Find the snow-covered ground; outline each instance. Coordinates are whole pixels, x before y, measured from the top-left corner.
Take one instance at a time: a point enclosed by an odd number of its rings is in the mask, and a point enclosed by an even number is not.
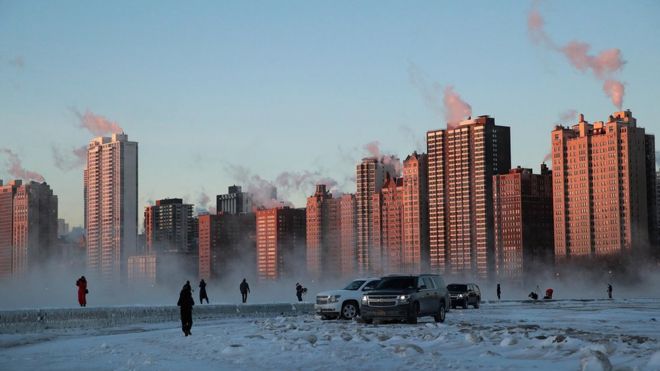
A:
[[[514,369],[571,370],[660,370],[660,299],[623,300],[484,303],[479,310],[454,310],[447,314],[447,323],[437,324],[427,317],[417,325],[397,324],[366,324],[342,321],[322,321],[310,314],[234,317],[217,320],[203,320],[194,323],[191,337],[184,337],[177,323],[135,324],[119,328],[93,330],[87,329],[46,331],[35,334],[0,334],[0,370],[159,370],[274,369],[278,370],[405,369],[468,369],[509,370]]]

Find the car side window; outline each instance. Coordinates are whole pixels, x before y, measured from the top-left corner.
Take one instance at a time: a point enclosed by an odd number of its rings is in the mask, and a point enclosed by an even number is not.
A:
[[[425,289],[427,288],[426,283],[425,283],[423,278],[421,277],[420,276],[417,280],[417,288],[420,289]]]
[[[435,285],[433,281],[430,277],[423,277],[423,281],[426,286],[427,289],[435,289]]]
[[[379,281],[376,280],[368,282],[363,288],[362,291],[365,291],[372,290],[378,285]]]

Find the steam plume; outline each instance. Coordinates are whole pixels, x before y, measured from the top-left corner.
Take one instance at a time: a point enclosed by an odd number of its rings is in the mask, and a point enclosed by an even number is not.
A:
[[[430,83],[429,80],[425,74],[418,66],[413,63],[410,63],[408,69],[409,79],[411,83],[419,92],[422,96],[427,107],[433,111],[436,115],[441,116],[443,113],[443,109],[440,105],[440,99],[439,99],[441,87],[437,82]]]
[[[29,180],[33,180],[39,182],[44,182],[44,177],[40,174],[36,172],[27,170],[22,167],[21,161],[17,154],[6,148],[0,148],[0,153],[6,154],[8,158],[7,165],[7,172],[15,178],[18,179]]]
[[[625,87],[624,84],[617,80],[607,79],[603,85],[603,89],[606,94],[610,98],[614,105],[620,109],[622,108],[623,99],[625,91]]]
[[[577,110],[573,109],[569,109],[559,114],[559,117],[562,123],[564,122],[568,122],[574,120],[577,116]]]
[[[196,209],[197,213],[209,212],[211,214],[216,214],[217,210],[215,206],[211,205],[210,206],[211,200],[211,199],[207,193],[203,190],[202,190],[198,197],[197,201],[197,205]]]
[[[62,152],[62,150],[57,147],[53,145],[52,148],[53,157],[56,167],[64,171],[69,171],[78,168],[82,167],[86,164],[87,158],[87,147],[85,146],[80,147],[72,149],[71,152],[66,154]]]
[[[620,49],[616,48],[607,49],[596,55],[588,54],[591,47],[588,43],[574,40],[563,46],[559,46],[544,30],[544,20],[538,9],[539,1],[535,1],[531,10],[529,11],[527,20],[528,32],[532,41],[537,44],[540,44],[552,50],[563,54],[567,59],[571,65],[581,72],[586,72],[591,71],[598,80],[604,81],[603,89],[614,105],[621,110],[624,94],[624,84],[617,80],[615,80],[611,77],[622,70],[625,63]]]
[[[455,128],[458,123],[472,114],[472,109],[469,104],[462,100],[461,96],[453,90],[453,86],[450,85],[445,87],[443,101],[445,109],[445,118],[449,129]]]
[[[83,115],[78,110],[73,110],[80,122],[80,127],[85,128],[94,135],[99,136],[110,134],[120,133],[124,130],[115,122],[113,122],[104,117],[105,116],[98,115],[88,110],[87,109]]]
[[[548,163],[551,161],[552,157],[552,153],[550,152],[548,153],[544,156],[544,157],[542,162],[547,164]]]
[[[372,141],[372,142],[365,144],[363,148],[370,156],[376,158],[385,166],[387,171],[393,176],[397,177],[401,176],[403,168],[402,163],[398,157],[394,155],[383,154],[380,149],[380,143],[377,141]]]

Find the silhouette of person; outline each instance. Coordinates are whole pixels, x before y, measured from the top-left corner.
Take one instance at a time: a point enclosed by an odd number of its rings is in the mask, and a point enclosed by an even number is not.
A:
[[[191,335],[192,319],[192,308],[194,305],[194,300],[192,296],[192,289],[188,281],[183,287],[180,293],[180,296],[177,305],[180,306],[180,314],[182,326],[183,331],[185,336]]]
[[[501,288],[499,283],[498,282],[496,291],[498,300],[502,299],[501,298]]]
[[[248,294],[250,291],[249,284],[247,283],[245,277],[239,286],[242,297],[242,303],[246,303]]]
[[[304,290],[303,286],[299,283],[296,283],[296,295],[297,297],[299,302],[302,302],[302,297]]]
[[[82,307],[86,307],[86,296],[88,293],[86,277],[82,276],[76,281],[76,285],[78,288],[78,301],[80,306]]]
[[[208,305],[209,301],[206,290],[206,284],[204,280],[202,279],[199,284],[200,290],[199,294],[200,300],[200,304],[203,304],[203,300],[206,299]]]
[[[611,284],[608,284],[607,291],[609,300],[610,299],[612,299],[613,288]]]

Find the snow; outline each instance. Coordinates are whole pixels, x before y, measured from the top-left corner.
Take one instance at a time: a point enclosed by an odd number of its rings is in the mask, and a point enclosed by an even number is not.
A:
[[[261,369],[272,370],[398,369],[507,370],[515,369],[562,370],[660,370],[660,299],[635,299],[624,300],[529,302],[484,302],[480,309],[452,310],[443,324],[436,323],[430,318],[424,318],[416,325],[392,323],[370,325],[345,321],[323,321],[313,315],[291,312],[283,314],[245,314],[195,320],[191,337],[184,337],[177,322],[137,323],[111,328],[59,328],[32,333],[0,333],[0,370],[77,370],[172,370]]]

